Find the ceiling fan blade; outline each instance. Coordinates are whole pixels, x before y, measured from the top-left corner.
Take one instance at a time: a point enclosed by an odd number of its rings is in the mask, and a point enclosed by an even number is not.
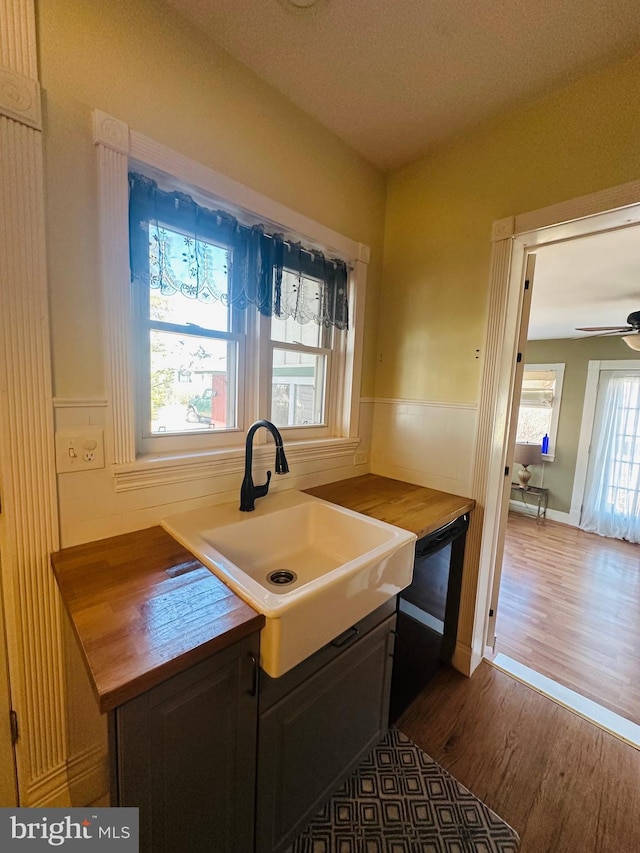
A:
[[[597,332],[579,337],[574,337],[573,340],[575,341],[588,340],[592,338],[599,337],[632,335],[638,334],[638,330],[628,329],[616,329],[614,330]]]
[[[599,327],[576,327],[575,331],[596,332],[617,332],[621,333],[630,331],[634,331],[632,326],[601,326]]]

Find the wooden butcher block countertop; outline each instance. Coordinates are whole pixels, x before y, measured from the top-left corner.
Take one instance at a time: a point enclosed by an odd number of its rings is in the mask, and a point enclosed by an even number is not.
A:
[[[432,532],[469,511],[476,505],[474,500],[371,474],[361,476],[305,490],[309,494],[413,532],[420,538]]]
[[[52,555],[54,573],[86,662],[101,711],[109,711],[200,661],[262,628],[265,620],[160,527],[151,528],[65,549]]]
[[[266,621],[159,526],[69,548],[53,554],[51,560],[60,591],[82,651],[102,713],[110,711],[192,665],[261,629]],[[473,508],[475,501],[370,474],[307,490],[309,493],[424,536]]]

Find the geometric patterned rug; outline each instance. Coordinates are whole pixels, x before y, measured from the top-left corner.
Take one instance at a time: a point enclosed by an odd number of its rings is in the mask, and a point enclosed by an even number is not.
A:
[[[317,814],[286,853],[517,853],[520,838],[515,831],[397,729],[392,728],[385,737]]]

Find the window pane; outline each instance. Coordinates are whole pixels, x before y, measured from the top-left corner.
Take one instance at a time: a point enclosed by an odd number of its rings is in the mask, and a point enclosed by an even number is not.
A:
[[[325,347],[325,329],[312,320],[302,323],[283,313],[281,317],[273,316],[271,322],[271,340],[295,344],[301,344],[313,347]],[[308,317],[308,312],[304,310],[304,307],[295,301],[295,295],[300,293],[298,286],[298,276],[284,270],[282,283],[283,297],[283,309],[293,311],[296,307],[300,309],[299,316]],[[313,286],[306,289],[306,296],[317,291],[315,280],[304,278],[305,283]],[[317,298],[313,304],[313,309],[317,311]]]
[[[516,440],[517,442],[541,444],[543,436],[550,433],[551,424],[552,410],[547,408],[520,406],[519,413]]]
[[[227,249],[202,240],[196,240],[164,226],[150,229],[149,273],[150,277],[150,298],[149,313],[150,319],[181,325],[193,324],[217,331],[229,331],[228,286],[228,253]],[[162,270],[163,290],[158,287],[160,267]]]
[[[534,370],[524,370],[521,393],[521,405],[530,407],[553,408],[556,385],[556,374],[555,370],[536,371]]]
[[[237,343],[208,338],[150,330],[150,364],[151,434],[200,431],[215,428],[221,429],[236,427],[236,385]]]
[[[271,334],[272,340],[294,344],[302,344],[307,346],[319,348],[323,346],[323,328],[314,322],[310,322],[305,324],[300,323],[290,317],[284,317],[280,318],[274,315],[271,319]]]
[[[324,423],[324,410],[326,359],[325,355],[316,355],[286,350],[274,349],[273,354],[272,381],[272,401],[271,418],[277,426],[319,425]]]
[[[282,425],[288,423],[290,400],[290,385],[283,383],[274,383],[272,385],[272,410],[271,419],[275,424]]]

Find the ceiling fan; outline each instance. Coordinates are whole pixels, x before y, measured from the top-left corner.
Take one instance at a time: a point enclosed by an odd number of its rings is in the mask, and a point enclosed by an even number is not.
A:
[[[613,335],[621,335],[626,344],[634,350],[640,351],[640,311],[636,311],[629,314],[627,318],[627,326],[576,327],[576,331],[593,332],[598,336]]]

